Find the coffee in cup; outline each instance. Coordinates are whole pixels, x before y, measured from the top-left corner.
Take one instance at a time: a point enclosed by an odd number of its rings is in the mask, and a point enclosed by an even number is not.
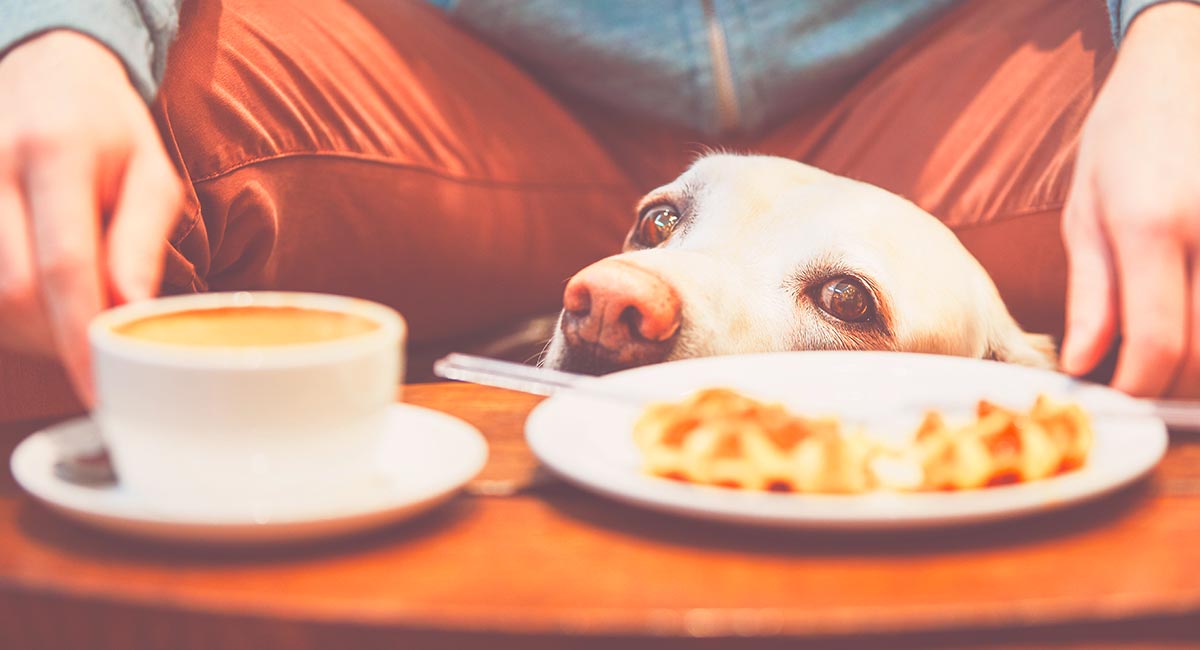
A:
[[[205,309],[193,309],[150,316],[115,326],[113,330],[120,335],[146,341],[189,346],[236,347],[290,345],[331,341],[367,333],[381,327],[375,321],[355,314],[298,307],[243,306]]]
[[[403,369],[401,351],[406,329],[402,318],[391,308],[367,301],[331,295],[275,292],[240,292],[177,296],[123,305],[100,314],[89,327],[96,392],[95,416],[123,488],[132,490],[166,516],[185,511],[195,517],[208,508],[245,507],[247,517],[278,511],[290,501],[314,498],[346,481],[358,480],[370,470],[388,406],[395,401]]]

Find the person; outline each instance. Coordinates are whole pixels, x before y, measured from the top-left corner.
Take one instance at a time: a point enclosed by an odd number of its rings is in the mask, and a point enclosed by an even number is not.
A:
[[[1092,371],[1111,348],[1119,355],[1111,385],[1141,396],[1200,397],[1200,104],[1200,7],[1192,0],[1108,0],[1109,15],[1085,0],[852,0],[799,3],[717,0],[675,4],[370,0],[305,2],[133,0],[33,3],[6,0],[0,4],[0,336],[0,418],[33,417],[64,409],[62,376],[30,354],[61,360],[84,405],[91,400],[85,328],[90,317],[110,305],[166,292],[264,288],[328,291],[382,300],[407,314],[416,344],[477,331],[556,306],[564,277],[618,247],[637,194],[675,176],[702,144],[781,154],[881,185],[913,200],[952,227],[990,272],[1025,328],[1063,333],[1062,368],[1078,376]]]

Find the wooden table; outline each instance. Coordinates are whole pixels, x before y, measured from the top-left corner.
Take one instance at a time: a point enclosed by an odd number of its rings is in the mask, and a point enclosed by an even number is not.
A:
[[[569,636],[573,647],[688,647],[1155,648],[1200,645],[1200,436],[1175,435],[1167,458],[1149,481],[1089,505],[1041,517],[978,527],[911,534],[844,535],[761,531],[686,521],[613,503],[556,481],[538,481],[512,497],[465,494],[426,516],[360,537],[302,547],[220,551],[163,546],[100,534],[56,516],[21,493],[6,470],[0,480],[0,648],[7,650],[133,648],[559,648]],[[475,491],[526,481],[536,466],[523,441],[523,422],[536,397],[476,386],[441,384],[408,387],[405,400],[455,414],[477,425],[491,442],[491,459]],[[6,457],[33,425],[0,429],[0,449]]]

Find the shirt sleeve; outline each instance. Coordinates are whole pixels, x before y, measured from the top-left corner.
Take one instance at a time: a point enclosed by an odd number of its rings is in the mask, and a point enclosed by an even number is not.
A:
[[[177,30],[180,0],[0,0],[0,56],[19,43],[41,33],[58,29],[74,30],[94,38],[112,50],[123,62],[133,84],[148,103],[154,98],[163,77],[169,46]]]
[[[1132,21],[1143,11],[1155,5],[1178,0],[1107,0],[1108,9],[1114,42],[1119,45],[1123,39]],[[1200,0],[1182,0],[1194,4],[1200,5]]]

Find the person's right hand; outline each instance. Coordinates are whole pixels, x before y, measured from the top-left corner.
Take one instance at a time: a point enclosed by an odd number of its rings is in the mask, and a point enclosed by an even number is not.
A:
[[[0,60],[0,346],[59,357],[83,402],[91,406],[92,396],[86,328],[90,319],[110,303],[145,299],[158,293],[167,237],[182,207],[182,186],[164,149],[148,109],[132,85],[120,60],[100,43],[76,32],[54,31],[24,42]]]

